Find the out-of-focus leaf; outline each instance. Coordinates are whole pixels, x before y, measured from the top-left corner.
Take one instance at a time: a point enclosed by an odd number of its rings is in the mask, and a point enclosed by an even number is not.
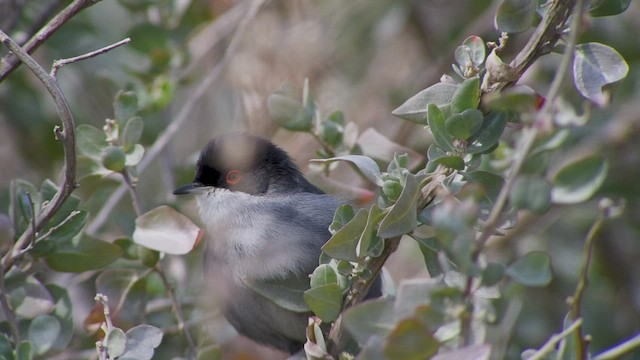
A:
[[[493,110],[501,110],[512,111],[520,113],[533,112],[539,106],[542,99],[532,88],[525,86],[518,86],[502,91],[489,93],[483,96],[482,101],[485,108]]]
[[[602,185],[606,177],[608,170],[608,164],[606,160],[598,155],[592,155],[571,163],[562,168],[553,178],[553,188],[551,194],[552,199],[554,203],[567,204],[579,203],[588,200]]]
[[[114,114],[116,119],[123,123],[134,117],[138,110],[138,98],[135,92],[131,91],[125,91],[121,90],[116,94],[113,105],[114,109]]]
[[[58,251],[44,257],[47,263],[53,270],[64,272],[82,272],[101,268],[111,263],[119,258],[121,254],[121,249],[117,245],[96,239],[85,234],[84,233],[77,243],[67,242],[60,244]]]
[[[495,22],[495,27],[502,32],[514,33],[526,31],[531,27],[535,18],[536,12],[537,1],[533,0],[503,0],[496,13]]]
[[[0,358],[3,358],[7,360],[12,360],[14,356],[13,351],[13,349],[11,341],[4,333],[0,333]]]
[[[423,155],[409,148],[394,142],[389,139],[383,134],[372,128],[368,128],[358,138],[357,143],[362,151],[362,154],[377,160],[380,160],[384,162],[393,162],[395,154],[407,154],[410,161],[403,167],[408,168],[414,168],[421,164],[423,160]]]
[[[307,132],[311,130],[314,114],[313,110],[303,104],[295,95],[291,90],[290,86],[286,85],[281,88],[269,96],[267,102],[267,107],[271,118],[286,130]]]
[[[424,239],[413,235],[412,237],[417,241],[425,262],[428,271],[431,278],[435,278],[444,272],[440,265],[438,257],[438,251],[440,247],[438,242],[436,238],[434,237]]]
[[[136,219],[136,227],[133,234],[133,241],[138,244],[149,248],[158,251],[176,255],[181,255],[190,252],[199,242],[204,232],[196,226],[190,219],[168,206],[160,206],[142,215]]]
[[[482,271],[482,285],[488,287],[494,286],[501,281],[504,277],[506,273],[506,269],[505,265],[501,263],[494,262],[488,264]]]
[[[123,354],[126,347],[127,337],[123,330],[119,328],[114,328],[106,335],[105,342],[106,342],[107,352],[110,357],[116,358]]]
[[[129,46],[133,49],[142,53],[145,53],[149,55],[158,55],[153,53],[163,52],[169,45],[169,37],[166,29],[162,27],[148,23],[143,23],[132,28],[129,32],[129,36],[132,40]]]
[[[517,209],[527,209],[537,214],[541,214],[547,211],[551,204],[551,186],[545,179],[537,177],[530,177],[524,176],[517,179],[511,190],[510,195],[511,204]]]
[[[494,173],[485,171],[477,170],[479,171],[475,171],[467,172],[462,173],[463,177],[468,180],[481,186],[484,191],[484,195],[486,200],[489,204],[493,204],[497,198],[502,187],[504,183],[504,179],[500,176]]]
[[[23,180],[17,179],[11,181],[10,188],[10,197],[9,212],[14,231],[18,235],[26,230],[27,226],[31,226],[31,221],[32,216],[31,212],[31,203],[29,203],[29,197],[31,197],[34,213],[37,214],[41,205],[41,196],[37,189],[30,183]]]
[[[54,308],[53,298],[48,290],[39,280],[32,276],[28,276],[24,281],[7,282],[5,290],[9,295],[10,304],[16,315],[23,318],[31,319],[41,315],[49,314]]]
[[[424,324],[414,318],[409,318],[399,322],[396,327],[387,337],[383,352],[388,359],[393,360],[418,360],[427,359],[436,354],[439,348],[440,344],[434,337],[430,330],[426,328]]]
[[[518,283],[528,286],[544,286],[549,284],[552,280],[551,259],[548,253],[541,251],[534,251],[526,254],[517,260],[506,269],[506,274]]]
[[[407,174],[404,188],[400,196],[391,209],[382,220],[379,225],[378,232],[378,236],[385,238],[390,238],[408,233],[417,227],[417,215],[416,202],[421,189],[420,185],[427,175],[421,175]]]
[[[468,48],[471,52],[468,52],[470,59],[477,68],[484,62],[486,55],[486,48],[483,40],[478,36],[470,36],[464,40],[462,45]]]
[[[102,155],[102,151],[107,145],[106,138],[104,132],[91,125],[82,124],[76,127],[76,145],[80,154],[90,158],[95,161],[99,162]]]
[[[123,147],[125,152],[130,152],[138,142],[140,140],[143,130],[144,124],[142,120],[139,116],[133,116],[127,120],[126,124],[123,131],[122,140]]]
[[[378,186],[382,186],[384,182],[382,178],[380,170],[378,166],[374,160],[366,156],[358,155],[346,155],[325,159],[315,159],[309,160],[315,162],[322,162],[345,161],[353,163],[364,176],[369,180]]]
[[[32,320],[29,325],[28,334],[28,340],[32,343],[35,354],[42,355],[51,349],[61,330],[61,325],[56,317],[49,315],[40,315]]]
[[[488,114],[485,117],[481,127],[474,135],[469,138],[466,150],[467,153],[474,154],[485,153],[494,148],[497,144],[506,126],[507,120],[506,112],[502,111],[496,111]]]
[[[53,313],[51,315],[57,318],[61,326],[61,328],[58,336],[55,340],[51,347],[52,350],[61,350],[66,349],[73,336],[73,306],[70,298],[67,289],[51,284],[47,286],[47,287],[51,295],[52,295],[55,306]]]
[[[418,124],[427,125],[427,106],[431,104],[435,105],[440,108],[449,108],[454,94],[459,85],[447,83],[437,83],[421,91],[406,101],[392,112],[392,114],[406,120],[418,123]]]
[[[28,341],[23,341],[19,343],[16,349],[16,360],[32,360],[34,356],[34,354],[31,343]]]
[[[324,142],[334,147],[338,145],[342,142],[344,130],[344,117],[342,111],[336,111],[329,116],[326,120],[322,122],[321,135]]]
[[[625,11],[629,6],[632,0],[593,0],[589,2],[588,10],[590,15],[596,17],[610,16],[619,14]]]
[[[469,359],[476,360],[489,360],[491,355],[491,345],[487,344],[483,344],[481,345],[475,345],[467,346],[462,348],[449,351],[442,352],[434,356],[431,360],[465,360]]]
[[[119,172],[123,171],[125,166],[126,160],[126,156],[124,151],[121,147],[117,146],[109,145],[103,149],[101,159],[101,165],[105,168],[114,172]]]
[[[144,155],[144,147],[140,144],[135,144],[131,151],[130,152],[125,154],[125,165],[128,166],[134,166],[138,164],[142,159]]]
[[[446,152],[454,152],[455,150],[451,138],[446,130],[445,125],[445,119],[444,114],[439,107],[433,104],[429,104],[427,109],[428,113],[428,124],[434,138],[435,143],[442,149]]]
[[[146,290],[147,284],[146,278],[140,276],[136,270],[130,269],[108,269],[100,273],[95,282],[97,292],[106,295],[114,308],[112,308],[112,318],[116,321],[118,325],[125,328],[133,326],[140,323],[144,320],[145,308],[147,304],[147,294]]]
[[[375,335],[370,338],[357,355],[356,360],[389,360],[384,356],[383,351],[384,339],[380,336]]]
[[[403,280],[400,284],[394,304],[394,312],[398,318],[402,318],[410,316],[414,313],[416,308],[421,305],[428,305],[430,302],[430,295],[432,291],[438,287],[442,282],[438,279],[430,278],[428,279],[411,279]]]
[[[478,105],[480,97],[479,77],[478,76],[465,80],[456,90],[453,96],[451,104],[451,113],[454,114],[461,113],[468,109],[476,109]]]
[[[162,340],[163,334],[162,330],[150,325],[139,325],[127,331],[126,336],[127,337],[125,352],[117,360],[151,360],[153,356],[155,348],[159,346]]]
[[[325,322],[329,323],[334,321],[340,313],[342,306],[342,292],[340,286],[334,283],[335,284],[326,284],[306,290],[303,295],[305,302],[313,312]]]
[[[368,215],[368,209],[360,209],[353,218],[338,231],[323,245],[322,250],[327,254],[333,258],[341,260],[354,261],[354,262],[358,260],[356,249],[357,245],[362,233],[366,226]]]
[[[344,323],[349,331],[360,345],[366,344],[371,336],[385,336],[393,330],[397,321],[393,312],[393,299],[387,297],[364,302],[347,310],[344,314]]]
[[[80,198],[72,194],[72,195],[68,197],[50,221],[46,224],[45,229],[46,230],[51,226],[58,224],[68,217],[71,213],[79,207],[80,203]],[[41,189],[42,201],[51,201],[58,190],[59,187],[49,179],[47,179],[41,184]]]
[[[309,278],[306,276],[291,276],[284,280],[280,279],[276,281],[250,280],[245,278],[241,279],[244,285],[250,289],[270,300],[282,308],[295,312],[302,313],[311,311],[304,300],[303,293],[309,289]]]
[[[573,66],[574,83],[582,95],[591,100],[600,103],[603,96],[602,87],[606,85],[620,80],[626,77],[629,70],[629,66],[620,54],[614,49],[606,45],[592,42],[592,43],[579,44],[575,48],[575,54]]]

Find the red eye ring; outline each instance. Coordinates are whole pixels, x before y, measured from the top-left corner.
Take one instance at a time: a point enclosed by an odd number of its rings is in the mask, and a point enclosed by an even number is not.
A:
[[[230,170],[226,175],[225,179],[228,184],[233,185],[239,183],[242,178],[242,173],[238,170]]]

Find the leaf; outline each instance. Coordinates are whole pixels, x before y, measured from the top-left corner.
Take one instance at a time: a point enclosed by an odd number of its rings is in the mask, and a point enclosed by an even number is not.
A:
[[[516,180],[511,190],[510,195],[511,204],[517,209],[523,209],[530,210],[534,213],[541,214],[547,211],[551,205],[551,186],[545,179],[538,177],[534,177],[522,176]]]
[[[141,277],[136,270],[130,269],[107,269],[99,274],[95,281],[96,292],[106,295],[109,299],[110,304],[113,304],[112,313],[112,317],[121,327],[126,328],[136,325],[144,321],[145,312],[145,308],[147,304],[147,282],[145,277]]]
[[[135,50],[140,52],[148,56],[157,56],[169,47],[169,36],[167,30],[163,27],[146,23],[138,25],[129,30],[129,36],[132,40],[128,46]]]
[[[75,195],[70,195],[65,201],[52,218],[45,226],[45,232],[50,227],[58,224],[68,217],[71,213],[79,207],[80,203],[80,198]],[[55,195],[59,188],[58,186],[49,179],[46,179],[41,186],[41,194],[43,203],[46,201],[51,201]]]
[[[579,203],[587,200],[592,197],[605,181],[608,170],[608,164],[606,160],[598,155],[592,155],[571,163],[563,167],[553,178],[553,188],[551,194],[552,202],[562,204],[570,204]]]
[[[495,22],[495,28],[502,32],[516,33],[528,30],[532,25],[535,18],[536,12],[537,1],[533,0],[503,0],[496,13]]]
[[[486,56],[486,48],[484,42],[481,37],[473,35],[475,36],[470,36],[463,41],[463,46],[466,46],[470,51],[469,56],[470,54],[470,59],[477,68],[483,63]]]
[[[117,360],[151,360],[153,356],[155,348],[159,346],[162,340],[163,334],[162,330],[153,326],[142,324],[144,325],[139,325],[127,331],[126,336],[127,338],[125,352]]]
[[[138,98],[135,92],[131,91],[126,91],[120,90],[116,95],[114,99],[114,115],[116,119],[123,123],[132,117],[137,113],[138,109]]]
[[[333,220],[329,228],[330,232],[333,234],[338,231],[354,217],[354,212],[352,207],[347,204],[343,204],[338,207],[334,215]]]
[[[449,351],[441,352],[434,356],[431,360],[489,360],[491,355],[491,344],[482,344],[480,345],[472,345],[457,349]]]
[[[77,210],[79,211],[74,211],[64,220],[62,222],[51,228],[45,239],[47,241],[68,241],[79,233],[84,227],[89,216],[88,212],[84,210]]]
[[[419,320],[410,317],[399,322],[396,327],[387,337],[383,351],[385,356],[391,360],[417,360],[428,359],[438,352],[440,344],[434,337],[432,333]]]
[[[344,323],[346,327],[355,339],[361,345],[366,344],[371,336],[385,336],[393,330],[397,321],[393,313],[393,299],[388,297],[366,301],[357,306],[348,309],[344,314]]]
[[[14,233],[19,234],[24,232],[28,226],[31,226],[31,205],[29,202],[27,194],[31,197],[35,214],[37,215],[42,201],[39,191],[29,182],[19,179],[11,180],[10,187],[10,195],[11,193],[9,208],[9,212]]]
[[[379,225],[378,232],[378,236],[385,238],[390,238],[408,233],[414,230],[417,226],[417,216],[416,201],[421,190],[421,186],[427,175],[416,175],[408,173],[406,178],[405,185],[400,196],[391,209],[382,220]]]
[[[592,42],[593,43],[580,44],[575,47],[575,54],[573,68],[574,83],[581,94],[592,101],[600,102],[603,96],[602,89],[603,86],[620,80],[626,77],[629,70],[629,66],[619,53],[611,47],[603,44]]]
[[[122,140],[123,147],[125,152],[129,153],[139,141],[142,135],[144,124],[142,120],[139,116],[133,116],[127,120],[126,124],[123,131]]]
[[[625,11],[629,6],[632,0],[594,0],[589,2],[588,10],[590,15],[594,17],[610,16],[619,14]]]
[[[471,182],[475,183],[479,185],[483,188],[485,200],[489,205],[493,204],[496,200],[504,183],[504,180],[501,176],[491,172],[478,170],[476,171],[465,172],[461,173],[464,178]]]
[[[164,252],[175,255],[182,255],[190,252],[199,242],[204,232],[196,226],[190,219],[168,206],[163,205],[152,210],[142,215],[136,219],[136,227],[132,236],[135,243],[157,251]]]
[[[114,358],[118,357],[124,353],[126,347],[127,337],[123,330],[119,328],[113,328],[107,335],[105,339],[107,350],[109,357]]]
[[[424,279],[411,279],[403,280],[400,284],[394,304],[394,312],[398,318],[404,318],[412,315],[417,307],[423,305],[428,305],[430,302],[430,296],[432,291],[436,289],[441,285],[441,281],[438,279],[430,278]]]
[[[479,77],[476,76],[465,80],[456,90],[453,96],[451,104],[451,113],[454,114],[460,113],[468,109],[477,109],[480,97],[480,92]]]
[[[38,279],[33,276],[29,276],[24,279],[10,282],[6,280],[6,291],[9,295],[10,304],[16,315],[22,318],[31,319],[41,315],[49,314],[54,308],[53,298],[48,290]]]
[[[102,155],[102,151],[107,145],[106,138],[104,132],[90,125],[83,124],[76,127],[76,145],[79,153],[95,161],[99,162]]]
[[[454,93],[459,85],[447,83],[437,83],[421,91],[406,101],[392,112],[392,114],[406,120],[418,123],[418,124],[427,125],[427,106],[431,104],[435,105],[440,108],[447,108],[450,106]]]
[[[321,264],[314,270],[311,276],[310,281],[310,285],[312,288],[321,286],[329,284],[338,284],[338,277],[333,267],[327,264]]]
[[[31,343],[27,341],[23,341],[19,343],[16,349],[16,360],[32,360],[34,356]]]
[[[489,287],[493,286],[497,284],[504,278],[506,271],[505,265],[501,263],[494,262],[488,264],[482,271],[482,286]]]
[[[47,288],[52,296],[55,306],[54,311],[50,315],[56,317],[61,327],[61,329],[58,336],[50,348],[53,350],[61,350],[66,349],[73,336],[73,306],[67,289],[50,283]]]
[[[506,112],[502,111],[495,111],[486,115],[480,128],[475,134],[468,139],[468,144],[466,150],[467,153],[472,154],[480,154],[485,153],[493,149],[497,145],[506,126],[507,120]]]
[[[364,209],[360,209],[352,219],[338,231],[322,246],[322,250],[327,254],[335,259],[351,261],[358,261],[358,256],[356,250],[357,245],[363,231],[365,229],[368,216],[368,210]]]
[[[445,119],[444,114],[437,106],[433,104],[428,104],[428,124],[434,138],[436,145],[446,152],[454,152],[455,149],[452,143],[452,140],[445,128]]]
[[[384,214],[382,210],[374,203],[370,208],[368,215],[366,224],[359,238],[357,249],[357,253],[359,257],[366,256],[369,252],[371,243],[373,238],[376,236],[375,231],[378,224],[380,220]]]
[[[438,158],[431,163],[437,164],[441,164],[449,168],[451,168],[457,170],[464,170],[465,166],[465,163],[463,159],[459,156],[445,156]]]
[[[144,148],[143,146],[139,144],[135,144],[131,151],[125,154],[125,165],[128,166],[134,166],[138,164],[142,159],[144,155]]]
[[[477,132],[482,126],[484,118],[482,112],[477,109],[468,109],[459,114],[454,114],[447,119],[445,123],[445,128],[448,134],[452,137],[456,139],[466,140]]]
[[[12,344],[10,339],[4,333],[0,333],[0,359],[12,360],[14,357]]]
[[[533,112],[540,105],[541,97],[535,93],[533,89],[527,86],[516,86],[503,91],[488,93],[482,99],[484,107],[491,110],[499,110],[512,111],[520,113]]]
[[[267,104],[268,111],[272,119],[281,126],[286,129],[292,131],[299,131],[306,132],[311,131],[314,114],[313,109],[307,103],[303,104],[295,95],[295,93],[289,85],[286,84],[268,97]],[[307,100],[313,102],[312,98]]]
[[[58,337],[61,329],[61,325],[56,317],[48,315],[40,315],[32,320],[29,325],[28,334],[28,339],[33,345],[33,350],[36,355],[42,355],[52,348],[55,341]]]
[[[366,156],[360,155],[346,155],[325,159],[312,159],[309,161],[316,162],[324,162],[345,161],[353,163],[357,167],[361,174],[367,178],[367,179],[378,186],[382,186],[384,182],[382,178],[380,170],[376,162],[372,159]]]
[[[535,287],[548,285],[552,281],[551,259],[548,253],[541,251],[532,251],[517,260],[507,268],[505,273],[515,281],[523,285]]]
[[[303,293],[309,289],[309,278],[305,275],[291,276],[285,279],[269,280],[251,280],[243,277],[241,280],[245,286],[273,302],[280,307],[293,312],[302,313],[310,312],[310,310],[303,298]]]
[[[77,243],[67,242],[60,245],[59,250],[55,253],[45,256],[45,260],[52,269],[63,272],[81,272],[98,269],[110,264],[119,258],[122,253],[120,247],[114,244],[103,241],[91,237],[84,233]]]
[[[305,302],[313,312],[325,322],[329,323],[334,321],[340,313],[342,308],[342,292],[340,286],[337,284],[326,284],[306,290],[303,295]]]
[[[444,272],[440,264],[438,257],[438,251],[440,250],[440,246],[436,238],[434,237],[424,239],[413,235],[411,237],[417,241],[425,262],[426,267],[429,274],[432,279],[438,276]]]

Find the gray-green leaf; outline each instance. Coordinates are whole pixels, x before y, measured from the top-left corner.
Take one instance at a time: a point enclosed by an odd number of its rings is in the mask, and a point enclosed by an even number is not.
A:
[[[582,95],[594,101],[599,102],[602,95],[602,86],[618,81],[626,77],[629,70],[629,66],[619,53],[615,49],[603,44],[592,42],[593,43],[580,44],[576,46],[573,67],[574,83]]]

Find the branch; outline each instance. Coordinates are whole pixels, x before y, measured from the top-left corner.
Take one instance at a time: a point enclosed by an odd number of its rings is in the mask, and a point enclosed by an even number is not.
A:
[[[59,69],[66,65],[94,57],[107,52],[115,48],[130,42],[131,40],[130,38],[126,38],[114,44],[99,49],[82,55],[70,58],[62,59],[54,61],[50,75],[51,77],[55,78]]]
[[[30,54],[34,51],[52,35],[63,25],[67,22],[74,16],[84,9],[93,5],[102,0],[76,0],[57,15],[30,39],[24,45],[24,54]],[[24,62],[21,56],[11,50],[15,55],[9,54],[0,59],[0,82],[4,80],[9,74],[19,66],[20,61]],[[6,33],[2,35],[6,38]]]
[[[632,338],[602,353],[595,356],[592,360],[611,360],[620,359],[624,355],[629,354],[637,348],[640,347],[640,333]]]
[[[57,192],[48,204],[42,208],[36,219],[35,227],[29,227],[20,237],[13,247],[2,259],[1,265],[6,272],[21,254],[22,250],[27,246],[30,240],[56,212],[76,187],[76,154],[74,128],[74,120],[67,99],[57,83],[32,57],[9,37],[0,30],[0,41],[28,67],[44,85],[54,100],[58,114],[62,122],[62,130],[56,126],[55,131],[58,139],[62,141],[64,153],[63,180]]]
[[[574,323],[562,332],[558,334],[553,335],[540,349],[533,354],[526,359],[528,360],[539,360],[543,359],[550,353],[554,350],[557,344],[576,330],[582,327],[582,319],[577,319]]]

